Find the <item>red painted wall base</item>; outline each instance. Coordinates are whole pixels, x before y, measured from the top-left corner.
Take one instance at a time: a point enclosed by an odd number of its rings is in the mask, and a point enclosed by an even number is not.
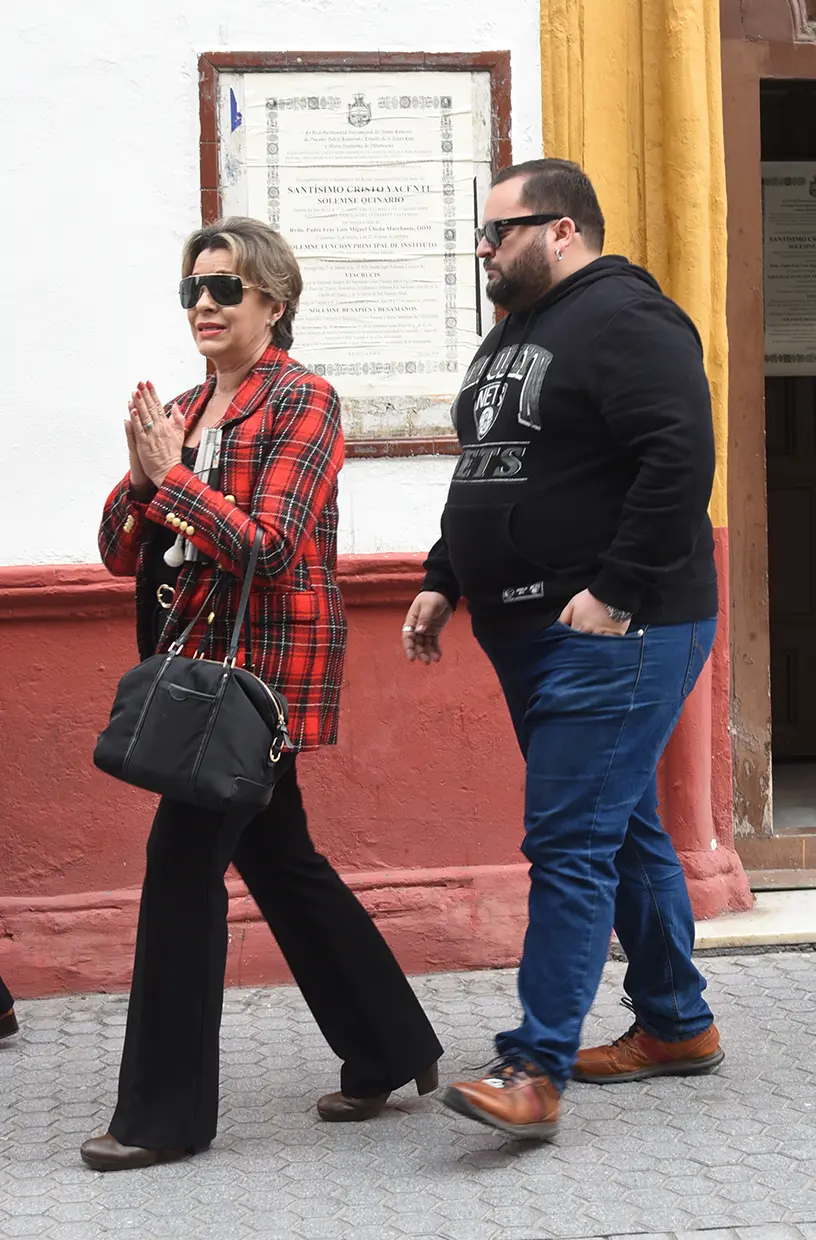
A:
[[[418,557],[385,556],[352,558],[342,564],[341,581],[349,608],[350,640],[339,747],[303,758],[300,772],[315,839],[363,898],[408,972],[516,964],[526,921],[527,864],[520,862],[523,769],[495,676],[470,635],[466,615],[457,615],[446,640],[444,661],[434,669],[407,666],[399,649],[399,625],[418,578]],[[3,743],[0,805],[5,844],[0,907],[0,971],[16,994],[23,996],[128,987],[144,848],[154,799],[101,776],[91,765],[92,744],[105,723],[118,677],[134,661],[131,583],[113,581],[97,566],[0,570],[0,640],[5,670],[0,685]],[[727,631],[721,627],[714,659],[688,705],[661,772],[664,818],[681,854],[698,917],[750,907],[751,895],[732,843]],[[270,983],[287,978],[285,966],[255,908],[237,881],[231,885],[229,983]]]
[[[377,921],[407,972],[510,966],[517,963],[524,930],[527,881],[526,864],[501,866],[445,867],[435,870],[409,870],[349,875],[349,882]],[[129,987],[140,889],[126,889],[38,899],[7,897],[1,901],[0,974],[12,984],[16,995],[30,996],[65,991],[118,990]],[[291,980],[287,967],[257,909],[240,881],[229,882],[230,900],[227,982],[232,985],[259,985]]]

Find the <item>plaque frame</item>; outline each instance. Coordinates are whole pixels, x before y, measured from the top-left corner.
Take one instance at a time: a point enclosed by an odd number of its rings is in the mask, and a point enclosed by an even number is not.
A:
[[[480,71],[488,74],[490,87],[491,169],[493,175],[511,163],[511,68],[509,51],[486,51],[471,53],[376,52],[237,51],[202,53],[198,60],[199,80],[201,215],[203,224],[214,222],[221,214],[217,112],[219,73],[274,72],[398,72],[437,71],[470,73]],[[346,440],[346,454],[348,458],[454,455],[458,452],[458,441],[454,435],[429,438],[388,437]]]

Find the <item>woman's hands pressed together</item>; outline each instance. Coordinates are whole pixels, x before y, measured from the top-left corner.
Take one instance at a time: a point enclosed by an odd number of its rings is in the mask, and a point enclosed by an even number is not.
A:
[[[137,493],[147,486],[148,481],[159,489],[170,470],[181,462],[185,433],[185,418],[178,405],[173,405],[170,415],[166,416],[152,383],[139,383],[129,402],[130,419],[125,423],[130,457],[132,486]]]

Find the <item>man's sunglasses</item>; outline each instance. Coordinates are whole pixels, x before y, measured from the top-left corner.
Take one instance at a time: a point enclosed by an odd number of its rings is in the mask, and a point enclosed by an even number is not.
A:
[[[253,289],[261,286],[244,284],[240,276],[235,274],[191,275],[182,279],[179,286],[179,294],[182,307],[188,310],[197,306],[202,290],[206,288],[214,302],[221,306],[235,306],[241,304],[245,289]]]
[[[535,214],[523,216],[488,221],[484,226],[475,228],[475,237],[477,246],[485,239],[494,250],[499,248],[506,234],[513,228],[519,226],[534,226],[547,224],[563,218],[563,215],[555,214]]]

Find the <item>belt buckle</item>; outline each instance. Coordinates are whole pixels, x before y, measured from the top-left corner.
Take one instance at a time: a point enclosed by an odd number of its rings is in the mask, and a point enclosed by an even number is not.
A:
[[[170,609],[172,605],[175,593],[175,588],[167,584],[160,584],[156,591],[157,600],[161,608],[166,611]]]

